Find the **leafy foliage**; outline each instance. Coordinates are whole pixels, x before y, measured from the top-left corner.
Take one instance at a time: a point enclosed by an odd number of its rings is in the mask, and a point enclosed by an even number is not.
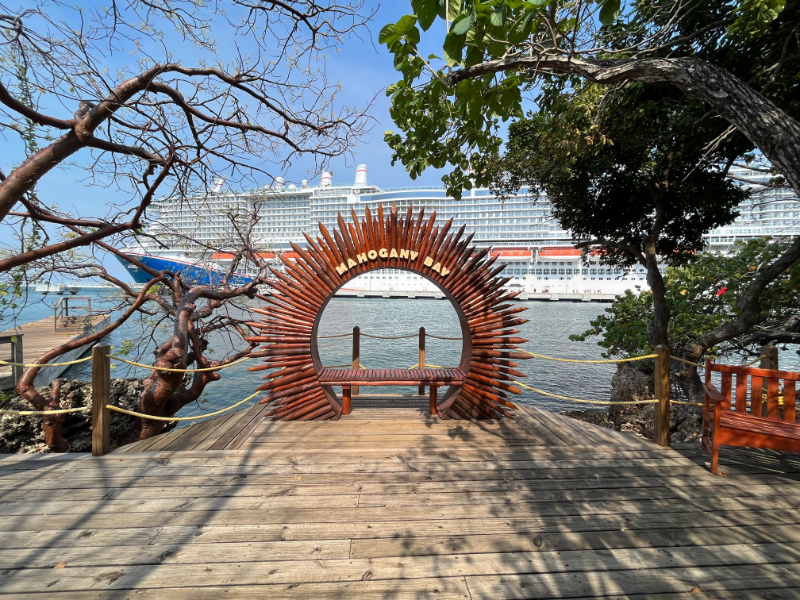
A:
[[[540,110],[547,110],[553,96],[580,85],[577,77],[557,75],[527,67],[474,76],[450,86],[444,84],[450,71],[521,56],[555,56],[610,60],[635,58],[642,50],[649,56],[693,56],[721,66],[762,93],[794,117],[800,114],[800,42],[796,35],[800,2],[777,0],[709,0],[701,5],[676,3],[671,0],[645,0],[625,5],[618,0],[597,0],[577,3],[566,0],[415,0],[410,4],[414,13],[383,29],[380,40],[394,56],[394,65],[403,78],[386,90],[392,100],[391,115],[401,132],[387,131],[384,138],[393,150],[393,161],[402,163],[414,179],[427,167],[453,167],[443,179],[450,194],[459,199],[463,189],[490,183],[488,161],[501,145],[502,122],[523,117],[523,93],[532,91]],[[441,39],[443,58],[420,54],[420,30],[428,32],[436,18],[450,20],[449,32]],[[736,140],[742,152],[755,148],[738,133],[728,132],[722,141]],[[704,139],[710,149],[716,149],[717,135]],[[666,87],[654,86],[656,98]],[[617,113],[614,118],[627,119],[628,113]],[[708,135],[716,128],[708,126],[703,132]]]
[[[786,249],[787,244],[767,238],[758,238],[744,243],[737,243],[732,254],[705,253],[690,265],[668,268],[665,277],[667,303],[673,316],[668,326],[668,337],[671,347],[681,347],[707,333],[735,320],[739,313],[737,303],[755,276]],[[580,342],[599,335],[598,345],[605,349],[605,357],[636,355],[653,351],[647,335],[647,322],[652,311],[652,294],[646,292],[638,294],[627,291],[591,323],[591,329],[569,338]],[[800,289],[800,263],[795,262],[779,279],[772,282],[760,297],[765,320],[746,337],[726,343],[721,347],[708,349],[712,354],[721,355],[740,350],[752,350],[765,343],[782,342],[800,329],[800,305],[797,300]]]

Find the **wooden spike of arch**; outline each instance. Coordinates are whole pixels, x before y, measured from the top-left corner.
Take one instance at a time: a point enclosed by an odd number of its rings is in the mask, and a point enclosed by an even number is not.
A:
[[[267,316],[254,324],[262,334],[247,339],[261,344],[252,356],[265,358],[265,364],[249,369],[270,371],[264,384],[258,388],[267,394],[259,403],[272,405],[266,415],[276,420],[315,420],[338,419],[343,411],[332,387],[320,385],[319,377],[322,367],[317,347],[317,332],[322,313],[336,291],[355,276],[377,269],[390,268],[415,272],[437,285],[451,302],[459,317],[463,341],[459,368],[467,375],[463,386],[451,386],[438,405],[439,417],[474,419],[496,418],[511,415],[508,411],[516,408],[508,399],[508,395],[522,392],[509,382],[522,374],[514,370],[518,365],[512,361],[531,358],[513,349],[527,340],[516,337],[513,327],[528,321],[515,315],[527,309],[507,304],[518,294],[505,291],[502,286],[509,280],[498,277],[503,267],[494,267],[495,258],[485,249],[477,252],[470,244],[473,235],[463,238],[464,226],[452,235],[452,218],[440,228],[435,225],[436,213],[425,221],[423,208],[415,219],[410,206],[404,218],[399,218],[395,204],[386,216],[380,204],[375,218],[367,206],[364,219],[359,221],[353,210],[351,224],[338,215],[338,229],[332,234],[319,222],[321,237],[314,239],[304,234],[308,243],[306,250],[291,244],[298,257],[295,261],[281,257],[286,272],[270,269],[277,280],[272,285],[276,294],[262,298],[271,308],[257,311]]]

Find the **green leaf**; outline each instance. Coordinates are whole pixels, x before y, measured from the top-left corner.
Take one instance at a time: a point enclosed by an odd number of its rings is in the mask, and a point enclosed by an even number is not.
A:
[[[456,35],[464,35],[468,32],[475,22],[475,18],[473,13],[460,15],[454,20],[450,30],[450,32]]]
[[[462,12],[462,0],[444,0],[446,4],[446,10],[447,20],[452,21]]]
[[[395,31],[395,24],[387,24],[380,31],[378,40],[380,44],[387,43],[387,40],[397,35]]]
[[[506,7],[505,3],[500,5],[493,8],[492,13],[490,17],[490,23],[497,27],[504,27],[506,22]]]
[[[509,33],[508,38],[508,42],[512,44],[518,44],[527,38],[531,31],[534,17],[536,13],[533,11],[529,11],[524,17],[520,17]]]
[[[602,5],[599,14],[599,20],[603,26],[607,26],[611,25],[620,13],[620,0],[605,0]]]
[[[451,32],[446,35],[443,47],[446,62],[450,67],[458,65],[462,62],[462,53],[465,43],[466,35],[458,35]]]
[[[439,5],[438,0],[411,0],[411,5],[415,15],[417,16],[419,24],[423,31],[427,31],[431,26],[437,15]]]
[[[409,33],[414,26],[417,20],[416,16],[410,15],[404,15],[394,26],[394,33],[398,35],[405,35]]]
[[[548,5],[550,2],[550,0],[529,0],[526,4],[526,5],[530,5],[532,7],[542,7]]]

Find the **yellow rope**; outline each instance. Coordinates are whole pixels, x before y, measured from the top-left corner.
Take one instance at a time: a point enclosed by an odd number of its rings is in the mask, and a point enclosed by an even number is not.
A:
[[[397,336],[379,336],[362,333],[361,336],[371,338],[377,339],[392,340],[410,338],[415,337],[419,337],[417,333],[413,334]]]
[[[659,356],[657,354],[653,354],[636,357],[625,358],[621,359],[593,360],[582,360],[558,358],[534,353],[521,348],[515,348],[537,358],[539,358],[561,362],[594,364],[601,363],[619,363],[643,360]]]
[[[197,372],[216,371],[233,366],[244,361],[249,360],[250,357],[244,357],[226,365],[216,367],[195,369],[183,369],[163,368],[152,365],[149,365],[131,361],[112,355],[110,358],[127,364],[152,370],[171,372],[179,372],[188,373]]]
[[[54,410],[50,411],[26,411],[4,410],[0,410],[0,414],[16,415],[21,416],[31,416],[52,415],[67,414],[81,412],[91,410],[91,405],[86,407]]]
[[[692,406],[697,406],[701,407],[705,405],[703,403],[699,403],[680,401],[672,400],[671,399],[670,404],[674,404]]]
[[[673,356],[670,356],[671,360],[679,361],[680,362],[694,366],[701,368],[704,368],[704,365],[686,360],[684,359]]]
[[[351,336],[354,334],[350,333],[341,334],[337,335],[320,336],[316,336],[319,338],[317,339],[322,339],[341,338]]]
[[[427,368],[446,369],[451,367],[445,367],[436,365],[434,365],[426,362],[422,368]],[[416,364],[408,368],[408,370],[412,370],[419,367],[419,363]]]
[[[438,336],[431,334],[427,334],[426,332],[426,336],[429,337],[442,340],[459,340],[464,339],[461,337],[448,337]]]
[[[261,391],[258,391],[241,401],[227,408],[211,413],[190,417],[162,417],[149,415],[133,411],[126,410],[116,406],[110,405],[106,405],[107,408],[113,411],[132,416],[151,420],[172,422],[181,421],[188,421],[206,418],[218,415],[233,409],[245,403],[261,393]]]
[[[14,363],[0,360],[0,365],[11,366],[17,366],[29,368],[33,368],[66,366],[72,365],[88,361],[93,358],[89,356],[84,358],[72,361],[59,363],[35,364]]]
[[[521,386],[531,391],[547,396],[568,401],[591,404],[610,405],[637,404],[656,403],[660,401],[656,399],[648,400],[630,401],[622,402],[600,401],[579,399],[555,394],[551,393],[531,387],[518,381],[514,380],[513,383]]]

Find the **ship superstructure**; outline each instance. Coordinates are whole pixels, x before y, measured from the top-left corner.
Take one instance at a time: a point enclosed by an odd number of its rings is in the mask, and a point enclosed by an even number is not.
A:
[[[154,205],[159,217],[149,231],[159,242],[146,238],[138,248],[128,248],[125,252],[158,269],[181,270],[198,278],[219,279],[235,255],[227,250],[241,246],[242,237],[255,216],[259,218],[250,235],[262,258],[279,269],[278,253],[291,260],[294,256],[290,243],[305,245],[304,232],[316,238],[320,221],[330,232],[338,227],[337,214],[349,215],[351,210],[361,219],[367,207],[375,214],[380,204],[387,208],[395,203],[402,215],[411,206],[415,214],[424,207],[427,215],[435,211],[440,223],[452,218],[455,229],[463,225],[477,247],[492,247],[499,264],[506,264],[506,274],[514,278],[510,285],[528,292],[617,294],[637,286],[646,287],[644,268],[638,266],[627,269],[606,266],[590,255],[585,264],[570,235],[552,215],[552,206],[546,197],[534,197],[524,192],[501,201],[488,189],[470,189],[459,202],[447,196],[443,188],[428,186],[383,189],[368,182],[366,165],[358,165],[354,184],[334,185],[332,174],[324,172],[318,186],[287,184],[279,177],[272,186],[239,192],[223,190],[222,180],[210,194],[160,200]],[[783,236],[800,235],[800,203],[790,190],[769,189],[757,192],[743,204],[735,223],[712,231],[706,236],[712,249],[728,250],[734,241],[766,235]],[[390,269],[353,279],[343,293],[434,291],[430,283],[416,275]],[[235,284],[253,277],[255,266],[243,262],[233,280]],[[149,280],[149,276],[125,262],[137,282]],[[753,173],[736,173],[753,181]]]

